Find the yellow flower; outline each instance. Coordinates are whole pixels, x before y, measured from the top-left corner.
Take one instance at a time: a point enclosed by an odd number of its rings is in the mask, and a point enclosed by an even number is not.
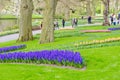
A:
[[[80,45],[82,45],[82,42],[80,42]]]
[[[74,45],[77,47],[80,45],[76,43]]]

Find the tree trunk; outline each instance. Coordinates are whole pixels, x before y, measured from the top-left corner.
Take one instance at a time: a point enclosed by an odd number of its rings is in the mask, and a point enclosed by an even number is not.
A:
[[[86,8],[87,14],[87,16],[92,16],[91,3],[91,1],[89,0],[87,0]]]
[[[104,8],[103,5],[104,7],[102,0],[100,4],[101,4],[101,15],[103,15]]]
[[[26,41],[33,40],[32,29],[32,19],[33,5],[33,1],[31,0],[21,0],[20,9],[20,17],[19,22],[20,20],[19,24],[20,22],[19,26],[20,24],[19,29],[19,36],[18,41],[22,41],[22,42]]]
[[[103,26],[110,26],[109,19],[108,21],[109,9],[109,0],[103,0],[104,8],[104,12],[103,13],[104,19]]]
[[[114,10],[115,8],[114,12],[115,10],[115,15],[119,14],[118,13],[118,2],[120,1],[116,0],[115,0],[115,4],[113,5],[115,5]]]
[[[40,43],[47,43],[55,41],[54,40],[54,16],[57,3],[57,0],[45,0],[46,5],[45,8],[44,15],[43,24],[42,31],[40,39]]]
[[[65,20],[69,20],[70,18],[70,11],[68,7],[65,7]]]
[[[95,10],[96,5],[94,4],[96,4],[96,0],[92,0],[91,4],[92,12],[92,16],[95,16],[96,14],[96,8]]]

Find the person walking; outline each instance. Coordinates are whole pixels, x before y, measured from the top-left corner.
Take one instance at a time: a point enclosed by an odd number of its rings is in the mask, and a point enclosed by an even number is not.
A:
[[[120,12],[118,15],[118,24],[120,24]]]
[[[113,25],[116,25],[117,21],[116,16],[117,15],[113,14]]]
[[[75,18],[73,18],[72,21],[72,28],[75,27]]]
[[[113,23],[113,15],[110,16],[110,22],[112,26]]]
[[[92,17],[90,15],[88,18],[88,24],[91,24],[91,21]]]
[[[81,17],[82,21],[84,18],[82,15]]]
[[[62,25],[64,29],[65,26],[65,19],[62,19]]]
[[[78,19],[76,17],[74,21],[75,22],[75,26],[77,26],[78,22]]]
[[[59,25],[57,19],[54,23],[54,25],[55,29],[59,29]]]

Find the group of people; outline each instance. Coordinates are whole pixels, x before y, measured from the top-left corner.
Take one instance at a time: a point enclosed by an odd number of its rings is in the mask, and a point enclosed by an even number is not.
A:
[[[78,19],[77,18],[73,18],[71,24],[72,22],[72,27],[76,27],[78,23]]]
[[[72,22],[72,27],[76,27],[78,23],[78,19],[77,18],[73,18],[71,24]],[[54,27],[58,29],[59,29],[59,25],[57,19],[54,23]],[[64,28],[65,27],[65,23],[66,23],[65,19],[62,19],[62,27]]]
[[[71,24],[73,28],[77,26],[78,24],[78,19],[77,18],[73,18],[71,21]],[[57,18],[54,22],[54,29],[59,29],[59,24]],[[62,19],[62,26],[64,29],[66,21],[65,19]],[[90,25],[91,22],[91,18],[92,20],[91,16],[88,16],[88,22]],[[41,22],[41,29],[43,26],[43,22]],[[83,20],[83,17],[82,18]]]
[[[113,13],[110,17],[110,23],[111,25],[115,25],[120,24],[120,12],[116,18],[116,15],[114,14]]]

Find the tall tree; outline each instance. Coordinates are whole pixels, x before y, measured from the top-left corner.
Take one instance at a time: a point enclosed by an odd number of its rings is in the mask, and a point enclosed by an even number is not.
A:
[[[33,1],[31,0],[21,0],[20,9],[20,18],[19,22],[20,20],[19,24],[20,22],[19,31],[19,36],[18,41],[23,41],[21,42],[25,41],[28,41],[33,39],[32,30],[32,19],[33,5]]]
[[[103,4],[102,0],[100,4],[101,4],[101,14],[103,15],[104,8]]]
[[[40,39],[40,43],[47,43],[55,41],[54,40],[54,19],[55,11],[57,3],[57,0],[45,0],[46,5],[45,6],[44,16],[43,23],[42,31]]]
[[[110,25],[108,18],[109,12],[109,6],[110,0],[102,0],[102,1],[104,5],[104,9],[103,13],[104,19],[103,25],[106,26]]]
[[[96,9],[95,9],[97,1],[96,0],[92,0],[91,3],[92,12],[92,16],[95,16],[96,12]]]
[[[86,8],[87,16],[92,16],[91,3],[91,1],[89,0],[87,0]]]
[[[115,15],[119,14],[118,13],[118,3],[119,1],[118,0],[114,0],[114,4],[115,6],[114,7]]]
[[[11,2],[8,0],[0,0],[0,14],[3,8],[5,8],[6,5],[9,5],[7,4]]]

